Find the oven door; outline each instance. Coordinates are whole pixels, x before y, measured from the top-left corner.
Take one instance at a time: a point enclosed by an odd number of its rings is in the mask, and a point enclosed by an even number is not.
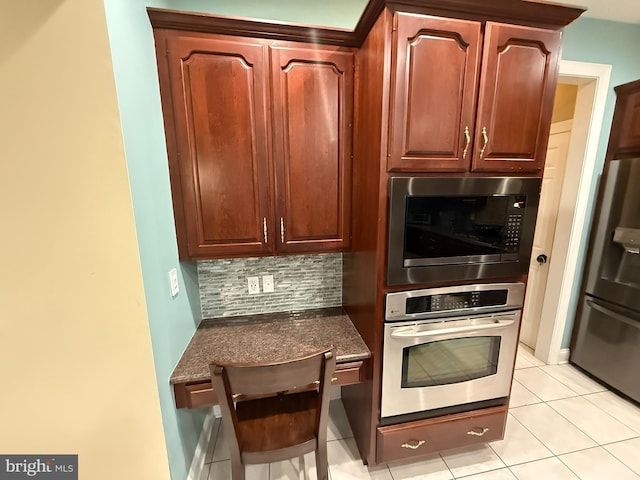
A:
[[[503,313],[449,318],[428,321],[387,323],[385,328],[382,381],[381,418],[392,417],[501,398],[509,395],[516,350],[521,310]]]

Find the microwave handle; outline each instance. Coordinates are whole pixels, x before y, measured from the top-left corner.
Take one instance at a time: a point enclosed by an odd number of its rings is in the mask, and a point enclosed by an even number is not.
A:
[[[414,338],[454,334],[467,332],[490,330],[502,329],[513,325],[516,321],[512,320],[498,320],[497,322],[483,325],[475,325],[456,327],[444,328],[422,331],[415,331],[414,327],[401,328],[391,333],[391,338]]]

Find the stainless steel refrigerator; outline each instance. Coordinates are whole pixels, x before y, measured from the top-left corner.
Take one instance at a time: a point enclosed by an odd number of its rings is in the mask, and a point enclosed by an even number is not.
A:
[[[603,382],[636,401],[640,403],[640,158],[609,161],[605,169],[599,191],[598,202],[590,239],[586,270],[572,338],[570,361]]]

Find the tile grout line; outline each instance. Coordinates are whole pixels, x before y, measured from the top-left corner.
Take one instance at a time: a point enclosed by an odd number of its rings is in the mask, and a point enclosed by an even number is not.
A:
[[[631,440],[640,437],[640,434],[634,437],[613,442],[602,444],[582,430],[582,429],[555,409],[549,404],[550,402],[573,398],[582,398],[589,395],[611,391],[607,388],[601,391],[585,393],[584,395],[577,392],[564,382],[543,370],[541,369],[542,372],[554,379],[570,390],[574,391],[576,394],[575,396],[565,397],[547,401],[541,399],[541,403],[545,404],[555,412],[576,428],[595,443],[597,445],[589,447],[575,450],[558,455],[549,449],[549,447],[514,416],[512,417],[521,425],[535,438],[543,445],[564,465],[580,479],[579,475],[570,468],[560,457],[561,455],[565,455],[596,448],[602,448],[632,472],[635,473],[633,469],[612,453],[607,450],[604,446]],[[594,403],[585,398],[585,399],[604,414],[617,421],[617,419]],[[538,459],[513,465],[522,465],[539,461],[544,459]],[[539,365],[541,366],[525,367],[526,368],[539,368],[546,365]],[[502,459],[489,444],[487,444],[496,454],[502,461]],[[627,427],[635,433],[639,433],[634,429]],[[534,395],[539,398],[537,394],[532,391]],[[514,472],[510,470],[513,475],[517,477]],[[528,389],[521,381],[522,386]],[[553,457],[545,457],[549,459]],[[529,405],[523,405],[523,407]],[[510,469],[510,466],[506,467]],[[517,408],[522,408],[520,407],[514,407]]]
[[[637,474],[635,470],[614,454],[604,447],[640,438],[640,433],[637,429],[627,426],[636,435],[630,438],[618,440],[606,443],[601,443],[597,441],[589,435],[577,425],[552,406],[551,403],[566,399],[583,398],[595,407],[599,411],[608,417],[616,420],[626,426],[612,414],[607,411],[587,398],[589,396],[609,392],[616,394],[607,388],[600,391],[581,393],[577,392],[562,380],[555,377],[541,368],[547,365],[533,365],[530,367],[524,367],[516,370],[521,370],[535,368],[539,368],[543,373],[561,384],[575,393],[575,395],[547,400],[540,399],[538,395],[523,384],[521,385],[541,401],[536,403],[521,405],[512,409],[545,404],[564,419],[571,425],[595,443],[596,445],[569,451],[564,453],[556,454],[550,450],[546,443],[539,438],[528,428],[518,420],[515,416],[511,414],[512,408],[507,411],[512,415],[512,420],[516,422],[551,453],[551,456],[536,459],[508,465],[493,448],[490,443],[485,443],[504,465],[500,467],[491,469],[484,471],[456,477],[441,453],[439,455],[452,479],[463,479],[467,477],[499,470],[506,469],[516,478],[519,478],[512,469],[512,467],[533,463],[555,457],[571,472],[578,478],[582,478],[566,464],[561,457],[562,456],[592,449],[601,448],[603,450],[631,472]],[[213,455],[218,444],[221,428],[217,428],[215,441],[212,434],[211,439],[214,444],[211,457],[213,460]],[[396,480],[388,464],[386,464],[384,469],[388,472],[391,479]],[[222,459],[215,462],[214,461],[206,462],[210,472],[212,464],[230,460]],[[326,443],[350,439],[354,436],[347,437],[335,438]],[[269,477],[271,479],[270,463],[268,467]],[[329,468],[330,473],[332,467],[330,463]],[[215,422],[211,430],[215,429]],[[636,405],[630,403],[633,408]]]
[[[609,454],[634,473],[640,477],[640,472],[636,472],[636,470],[630,466],[628,465],[621,459],[612,452],[603,447],[602,448]],[[633,437],[635,438],[633,439],[637,438],[639,437]],[[622,441],[626,441],[628,440],[624,440]],[[630,440],[632,439],[627,439]]]
[[[640,436],[635,430],[628,427],[607,412],[602,409],[598,406],[588,401],[590,400],[584,399],[600,411],[604,415],[610,418],[624,426],[636,434],[635,436],[606,443],[601,443],[584,431],[578,426],[551,405],[547,402],[549,407],[553,409],[557,413],[591,439],[599,446],[609,445],[615,443],[622,441],[629,440]],[[554,402],[564,400],[565,398],[560,399],[549,401]],[[583,398],[585,396],[580,394],[579,398]],[[568,398],[577,398],[575,397],[565,397]]]

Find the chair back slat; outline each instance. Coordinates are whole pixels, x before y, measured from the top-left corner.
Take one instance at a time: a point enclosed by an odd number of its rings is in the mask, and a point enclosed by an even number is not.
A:
[[[318,382],[321,378],[324,361],[323,355],[315,354],[312,356],[282,363],[253,366],[235,366],[229,365],[224,367],[233,394],[252,395],[260,395],[286,391]]]

